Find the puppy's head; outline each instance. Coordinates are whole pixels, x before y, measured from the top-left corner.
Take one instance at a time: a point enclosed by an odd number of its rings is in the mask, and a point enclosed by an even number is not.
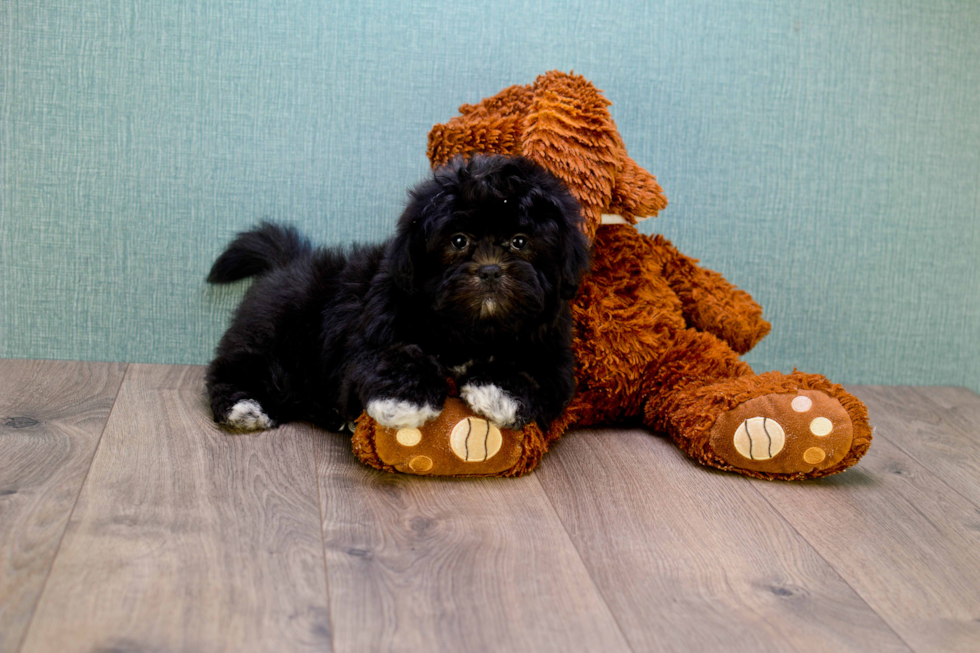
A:
[[[582,231],[579,204],[556,178],[532,161],[518,157],[476,155],[471,158],[456,158],[411,192],[409,205],[400,219],[396,235],[387,252],[389,273],[401,290],[430,305],[438,317],[461,329],[513,331],[554,320],[561,314],[564,301],[573,297],[588,262],[588,242]]]

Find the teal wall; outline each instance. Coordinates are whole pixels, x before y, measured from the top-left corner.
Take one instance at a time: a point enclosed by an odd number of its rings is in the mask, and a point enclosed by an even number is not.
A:
[[[0,8],[0,356],[205,363],[246,286],[212,289],[202,283],[210,263],[232,234],[265,217],[294,221],[323,244],[380,239],[389,234],[410,186],[426,174],[426,131],[455,114],[456,108],[553,68],[580,72],[605,91],[631,155],[661,180],[672,205],[642,229],[663,232],[683,250],[755,295],[774,324],[774,331],[747,359],[758,369],[805,369],[848,383],[958,384],[980,389],[980,3],[968,1],[617,1],[613,2],[353,1],[3,0]]]

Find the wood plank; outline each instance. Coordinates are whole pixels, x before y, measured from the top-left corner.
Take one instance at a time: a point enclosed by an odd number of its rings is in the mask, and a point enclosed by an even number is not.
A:
[[[606,431],[568,433],[548,454],[537,473],[583,559],[634,650],[683,651],[908,651],[908,647],[824,560],[752,488],[767,483],[700,467],[667,441],[645,431]]]
[[[226,434],[211,424],[203,396],[203,367],[131,365],[26,638],[23,652],[84,650],[195,651],[202,650],[261,651],[329,650],[330,624],[312,447],[316,435],[311,427],[293,426],[252,436]]]
[[[753,485],[857,591],[905,641],[918,651],[975,651],[980,649],[980,511],[914,458],[903,452],[891,441],[909,443],[927,430],[945,428],[930,415],[920,412],[921,402],[879,401],[877,394],[854,388],[868,406],[876,430],[874,444],[860,464],[841,475],[806,483]],[[924,446],[921,460],[928,460],[937,454]],[[939,442],[956,437],[948,433],[937,437]]]
[[[610,611],[595,588],[534,475],[513,479],[468,479],[430,478],[382,473],[364,466],[354,460],[348,439],[321,439],[316,444],[336,651],[629,651]]]
[[[0,653],[14,652],[19,647],[33,612],[106,423],[126,368],[124,364],[51,361],[0,360],[0,527]]]
[[[917,388],[923,391],[928,399],[943,408],[943,416],[967,433],[976,434],[980,427],[980,394],[965,387],[955,386],[934,386],[936,387]]]
[[[939,477],[951,488],[980,508],[980,396],[965,388],[949,387],[936,387],[864,386],[855,389],[855,394],[867,403],[873,403],[876,408],[875,418],[878,426],[887,430],[889,441]]]

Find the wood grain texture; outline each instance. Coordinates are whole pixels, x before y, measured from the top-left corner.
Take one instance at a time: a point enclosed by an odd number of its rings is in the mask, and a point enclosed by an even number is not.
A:
[[[965,388],[949,387],[863,386],[856,389],[856,394],[864,401],[876,407],[875,418],[877,426],[883,429],[891,443],[940,478],[951,488],[980,508],[980,396]]]
[[[952,433],[921,401],[894,401],[856,387],[857,394],[865,401],[876,429],[874,444],[859,465],[843,474],[818,481],[795,484],[753,484],[754,488],[769,501],[890,626],[917,651],[977,651],[980,647],[980,511],[921,463],[894,444],[925,440],[917,446],[920,456],[932,464],[940,454],[934,443],[966,443],[963,434]]]
[[[285,651],[330,649],[330,625],[312,448],[313,429],[297,425],[254,436],[228,435],[213,426],[203,402],[203,367],[131,365],[124,382],[22,649],[26,653],[38,651]]]
[[[553,449],[536,472],[589,570],[635,651],[746,651],[909,650],[896,635],[826,562],[753,489],[756,481],[703,468],[688,459],[669,442],[643,431],[609,431],[568,433]]]
[[[202,395],[202,367],[0,361],[0,653],[22,651],[152,651],[443,650],[760,651],[775,650],[974,651],[980,649],[980,396],[961,388],[852,387],[869,406],[876,442],[858,466],[839,476],[803,483],[767,483],[700,468],[669,443],[644,431],[577,432],[557,443],[534,475],[518,479],[435,479],[380,473],[355,462],[347,438],[296,424],[253,436],[230,435],[212,426]]]
[[[534,475],[513,479],[445,479],[386,474],[355,463],[348,438],[318,440],[317,457],[336,651],[629,651],[609,609],[599,595]]]
[[[14,652],[20,644],[33,612],[106,423],[126,367],[120,364],[49,361],[0,360],[0,653]]]

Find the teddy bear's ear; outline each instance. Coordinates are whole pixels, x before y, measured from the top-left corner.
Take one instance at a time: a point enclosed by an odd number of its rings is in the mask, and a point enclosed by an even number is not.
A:
[[[667,199],[662,189],[653,175],[640,166],[630,157],[626,154],[624,146],[622,167],[617,172],[609,212],[623,216],[626,220],[632,222],[636,220],[656,216],[658,212],[667,207]]]
[[[432,166],[437,168],[450,162],[453,158],[461,155],[468,156],[479,153],[519,156],[523,126],[523,119],[531,100],[531,87],[514,85],[474,105],[464,104],[459,108],[460,116],[453,118],[446,123],[435,125],[429,133],[427,154]]]
[[[608,110],[609,103],[595,87],[581,76],[552,71],[539,77],[534,84],[534,93],[524,124],[522,139],[522,153],[544,167],[561,180],[581,204],[586,235],[592,238],[612,194],[616,172],[623,153],[616,139],[617,132]]]

